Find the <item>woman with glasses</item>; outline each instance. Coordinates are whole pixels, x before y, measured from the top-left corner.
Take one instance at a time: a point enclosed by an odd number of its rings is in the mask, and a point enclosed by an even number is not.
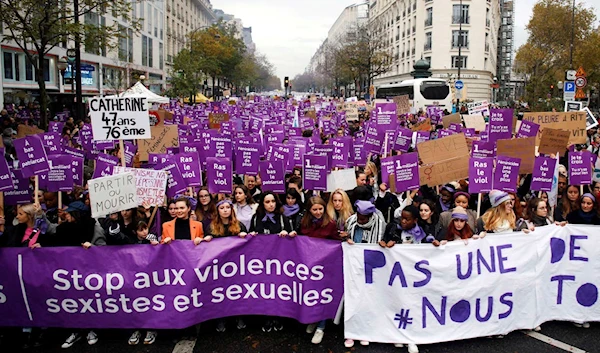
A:
[[[525,212],[527,222],[535,227],[539,227],[553,224],[552,220],[548,216],[549,213],[548,210],[547,202],[542,199],[538,198],[532,198],[528,203]]]
[[[198,193],[198,203],[195,210],[196,220],[202,223],[204,229],[208,230],[213,219],[216,219],[217,213],[215,202],[207,187],[203,185],[200,189]]]
[[[529,232],[525,223],[524,228],[517,226],[517,220],[514,211],[514,202],[509,194],[503,191],[497,190],[492,190],[489,194],[489,198],[493,208],[488,209],[483,216],[478,219],[477,224],[477,230],[480,232],[479,237],[481,238],[485,237],[488,233],[504,233],[511,232],[523,229],[525,232]]]

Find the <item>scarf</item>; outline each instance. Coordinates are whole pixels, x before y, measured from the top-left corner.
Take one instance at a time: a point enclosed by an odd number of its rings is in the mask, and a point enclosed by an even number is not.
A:
[[[267,212],[263,218],[262,221],[265,222],[269,221],[273,223],[274,225],[276,222],[274,217],[274,213],[268,212]]]
[[[362,237],[362,241],[371,244],[377,244],[383,237],[385,230],[386,225],[382,218],[378,213],[374,213],[366,224],[358,224],[357,219],[357,215],[355,214],[350,217],[347,222],[348,233],[353,239],[354,237],[355,230],[359,229],[362,230],[363,235]]]
[[[413,243],[416,244],[420,244],[421,242],[427,235],[419,225],[417,223],[412,229],[408,230],[402,229],[401,225],[399,223],[397,226],[398,229],[411,235],[414,240]]]
[[[548,225],[550,224],[549,220],[545,217],[538,216],[533,214],[531,222],[536,226],[543,226]]]
[[[446,211],[448,211],[450,208],[451,204],[446,204],[442,202],[441,197],[440,199],[440,205],[443,212]]]
[[[283,207],[284,213],[283,211],[284,216],[289,217],[299,212],[300,206],[299,204],[295,204],[291,206],[290,206],[286,204]]]
[[[585,224],[590,224],[594,215],[594,213],[592,212],[584,212],[583,210],[579,209],[578,212],[579,216],[587,223]]]

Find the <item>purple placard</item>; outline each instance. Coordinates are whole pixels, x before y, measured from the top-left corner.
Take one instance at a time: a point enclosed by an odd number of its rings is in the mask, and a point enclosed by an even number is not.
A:
[[[171,159],[171,155],[167,153],[163,154],[157,153],[149,153],[148,156],[148,164],[151,165],[155,165],[159,164],[164,163]]]
[[[227,158],[231,160],[232,156],[232,143],[231,138],[215,132],[210,138],[210,145],[209,152],[210,150],[209,156],[213,156],[217,158]]]
[[[356,140],[353,146],[353,152],[352,156],[353,158],[353,162],[355,166],[365,166],[366,164],[367,153],[365,150],[364,145],[361,141],[359,144]]]
[[[352,140],[349,138],[338,138],[340,139],[335,139],[331,142],[334,148],[333,153],[331,157],[331,168],[341,168],[343,169],[348,168],[349,163],[348,163],[350,152],[350,148]]]
[[[49,122],[49,124],[48,131],[51,133],[58,133],[59,135],[62,134],[63,129],[65,125],[65,123],[63,122],[59,122],[51,121],[53,122]]]
[[[159,164],[153,167],[154,170],[163,170],[168,172],[167,187],[166,194],[169,198],[173,198],[178,194],[185,192],[187,186],[179,168],[178,164],[174,161],[170,161],[163,163]]]
[[[202,174],[200,168],[200,163],[198,163],[198,157],[197,153],[180,153],[176,155],[178,167],[185,182],[187,186],[202,186]]]
[[[473,141],[471,153],[471,157],[476,158],[480,158],[495,157],[496,153],[495,148],[495,143],[493,142],[477,141]]]
[[[14,189],[13,183],[9,166],[5,157],[4,159],[5,153],[5,149],[0,147],[0,192]]]
[[[526,120],[522,120],[521,123],[519,130],[516,136],[516,138],[536,137],[540,127],[541,126],[531,121]]]
[[[41,174],[46,172],[49,170],[49,166],[45,149],[41,137],[38,135],[30,135],[25,137],[14,140],[14,145],[19,163],[20,169],[24,177],[28,178],[37,174]]]
[[[398,125],[397,112],[397,108],[396,104],[392,102],[393,103],[377,103],[375,106],[376,117],[376,121],[377,125],[382,132],[388,130],[395,131]]]
[[[312,155],[304,155],[303,162],[303,181],[304,189],[316,191],[327,191],[328,156]]]
[[[438,138],[442,138],[445,137],[450,136],[456,133],[457,132],[447,129],[441,129],[443,130],[439,130],[438,134]]]
[[[493,188],[495,189],[502,190],[508,192],[516,192],[516,188],[521,160],[520,158],[515,158],[503,156],[498,156],[496,159],[496,167],[494,173],[494,181]]]
[[[232,194],[232,164],[230,159],[226,158],[209,157],[207,160],[207,182],[210,193],[217,193]]]
[[[395,172],[396,163],[395,162],[398,157],[399,156],[391,156],[393,157],[389,157],[381,159],[380,167],[381,169],[381,175],[382,179],[381,182],[389,186],[390,186],[390,181],[389,179],[391,174],[394,174]]]
[[[298,166],[302,167],[302,156],[306,153],[308,141],[304,139],[302,140],[292,140],[289,142],[293,143],[291,153],[292,157],[290,161],[291,162],[291,166],[295,167]],[[331,157],[329,159],[331,162]]]
[[[415,144],[418,148],[417,144],[422,142],[427,141],[430,139],[431,133],[430,131],[417,131],[416,134],[416,140]]]
[[[367,152],[367,153],[372,152],[379,154],[382,148],[383,143],[383,139],[385,135],[385,132],[378,129],[376,125],[371,124],[367,127],[364,142],[364,146]]]
[[[43,134],[42,135],[44,147],[48,155],[57,154],[61,154],[63,150],[63,147],[61,143],[61,137],[59,133],[48,132]]]
[[[115,141],[113,140],[99,140],[93,142],[95,149],[100,150],[110,150],[115,148]]]
[[[109,176],[113,175],[113,167],[119,165],[119,158],[108,154],[100,153],[97,158],[94,172],[92,178],[97,178],[102,177]]]
[[[399,156],[396,156],[394,172],[395,172],[396,192],[403,192],[405,191],[419,189],[420,185],[419,168],[418,169],[419,163],[418,154],[414,152],[412,153],[406,153]]]
[[[492,190],[493,171],[494,163],[494,158],[490,157],[486,157],[482,158],[470,158],[469,163],[469,192],[474,193],[483,193],[488,192]]]
[[[127,168],[128,167],[132,167],[135,155],[137,153],[138,147],[138,146],[133,144],[133,143],[126,141],[124,143],[124,155]]]
[[[260,173],[262,181],[262,185],[261,186],[263,191],[271,191],[275,193],[286,193],[285,174],[282,160],[275,160],[273,161],[260,161]]]
[[[72,162],[71,164],[72,157],[68,155],[64,155],[49,155],[48,158],[50,169],[45,176],[47,190],[52,192],[65,191],[65,192],[73,190],[73,179]]]
[[[494,142],[500,139],[512,139],[513,123],[513,109],[490,109],[490,114],[488,128],[488,141]]]
[[[4,203],[7,205],[14,205],[32,203],[32,191],[29,186],[29,178],[23,176],[20,170],[10,168],[10,172],[13,186],[14,186],[13,190],[4,191]]]
[[[236,173],[240,174],[249,175],[257,175],[259,170],[260,150],[260,145],[255,143],[249,144],[239,144],[236,146],[235,165],[235,169]]]
[[[461,132],[463,128],[461,124],[457,123],[451,123],[448,129],[456,133],[457,133]]]
[[[569,152],[569,166],[568,170],[569,176],[569,185],[580,185],[591,184],[592,180],[592,168],[590,156],[582,152]]]
[[[463,132],[467,138],[471,138],[476,136],[476,132],[474,128],[465,128],[464,127]]]
[[[399,127],[396,131],[395,143],[394,144],[393,149],[399,151],[404,152],[408,152],[409,148],[411,147],[413,132],[412,130],[405,128]]]
[[[531,190],[540,191],[551,191],[554,175],[555,168],[557,160],[553,158],[542,156],[536,156],[535,159],[533,173],[532,172]]]

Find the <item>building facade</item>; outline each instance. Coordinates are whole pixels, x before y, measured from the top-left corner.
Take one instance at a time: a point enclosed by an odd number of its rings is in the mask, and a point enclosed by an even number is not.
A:
[[[460,98],[464,101],[492,100],[492,86],[497,73],[498,47],[498,35],[501,21],[500,0],[369,0],[369,26],[381,37],[394,58],[392,69],[387,73],[374,79],[374,86],[402,81],[411,78],[410,73],[413,69],[414,63],[422,57],[430,62],[433,78],[441,78],[450,81],[453,87],[458,77],[460,66],[460,78],[464,83],[464,88],[461,93],[462,97],[456,97],[457,92],[453,90],[454,99]]]

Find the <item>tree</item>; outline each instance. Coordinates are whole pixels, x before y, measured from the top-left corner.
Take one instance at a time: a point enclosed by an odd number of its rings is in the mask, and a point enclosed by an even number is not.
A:
[[[583,66],[588,74],[588,83],[598,82],[600,78],[600,36],[593,24],[596,19],[593,10],[581,2],[575,8],[575,22],[573,28],[573,0],[541,0],[533,7],[533,14],[526,28],[529,33],[529,37],[526,43],[518,49],[515,60],[515,71],[527,77],[527,83],[525,100],[529,102],[534,110],[547,109],[548,105],[544,100],[548,94],[553,95],[550,87],[560,81],[564,80],[565,71]],[[572,27],[573,29],[573,68],[570,63]]]
[[[130,23],[132,28],[137,32],[139,28],[139,21],[132,19],[130,15],[132,8],[132,1],[126,0],[83,0],[79,1],[75,0],[0,0],[0,20],[3,25],[4,31],[3,42],[15,42],[23,51],[28,62],[32,64],[40,91],[41,127],[45,128],[48,122],[47,109],[49,100],[47,94],[44,77],[45,76],[44,57],[61,42],[67,43],[69,39],[79,41],[84,37],[87,44],[95,43],[101,49],[114,47],[117,39],[128,34],[121,31],[117,22],[103,25],[97,25],[82,23],[74,14],[74,1],[79,2],[79,16],[92,15],[118,14],[124,22]]]

